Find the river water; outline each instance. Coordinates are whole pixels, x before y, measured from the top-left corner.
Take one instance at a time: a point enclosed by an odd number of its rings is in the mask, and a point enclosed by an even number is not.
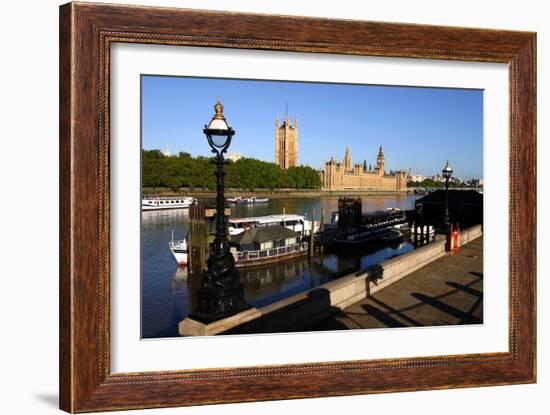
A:
[[[141,263],[142,267],[141,288],[142,338],[174,337],[178,335],[177,324],[189,314],[193,300],[189,292],[196,292],[190,285],[195,284],[188,277],[186,268],[178,267],[168,247],[172,231],[175,239],[183,239],[188,229],[188,209],[153,211],[142,212],[141,247]],[[333,253],[315,257],[310,260],[307,256],[285,262],[258,267],[240,269],[241,280],[245,287],[245,298],[249,304],[259,307],[315,287],[342,276],[412,250],[413,246],[408,240],[396,246],[386,247],[379,250],[350,255]],[[317,221],[323,208],[325,224],[330,222],[330,213],[338,210],[338,197],[317,197],[315,198],[288,198],[272,199],[268,203],[255,206],[238,205],[231,208],[231,216],[236,217],[260,216],[270,214],[293,213],[311,215],[312,209],[316,209]],[[370,195],[362,197],[364,213],[394,207],[405,209],[413,209],[416,195]]]

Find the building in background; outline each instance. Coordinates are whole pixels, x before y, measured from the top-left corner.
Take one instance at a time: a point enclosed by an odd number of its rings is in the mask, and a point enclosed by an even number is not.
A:
[[[243,156],[241,153],[235,152],[229,152],[227,158],[230,160],[234,162],[235,162],[243,158]]]
[[[275,127],[275,163],[278,164],[281,169],[287,169],[298,165],[298,122],[296,118],[293,125],[291,124],[287,112],[284,120],[281,125],[277,116],[276,118]]]
[[[421,182],[428,178],[427,177],[423,175],[413,175],[409,177],[412,182]]]
[[[368,190],[391,191],[407,191],[407,172],[403,171],[399,171],[386,175],[385,172],[385,158],[381,145],[379,148],[376,167],[373,169],[366,167],[366,163],[353,165],[350,153],[349,146],[346,146],[345,156],[343,162],[338,162],[333,159],[325,163],[324,169],[320,171],[320,176],[323,190],[333,191],[336,190]]]
[[[166,143],[166,147],[165,151],[160,152],[166,157],[170,157],[174,156],[170,151],[168,143]]]

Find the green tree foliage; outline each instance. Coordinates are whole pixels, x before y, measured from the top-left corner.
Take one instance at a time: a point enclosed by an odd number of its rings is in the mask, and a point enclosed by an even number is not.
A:
[[[422,181],[418,182],[409,181],[407,186],[413,188],[417,187],[424,188],[445,188],[445,182],[440,181],[436,181],[430,178],[427,178]],[[449,188],[466,187],[470,187],[464,183],[459,184],[451,180],[449,183]]]
[[[185,187],[191,190],[215,190],[215,162],[213,157],[192,157],[189,153],[181,152],[176,157],[166,157],[158,150],[142,150],[142,187],[165,187],[177,191],[180,187]],[[225,168],[226,175],[225,180],[226,187],[253,191],[257,189],[278,189],[282,188],[309,189],[319,188],[321,184],[319,174],[314,169],[305,166],[293,167],[287,170],[282,170],[277,164],[266,162],[251,158],[242,158],[235,162],[227,161]]]

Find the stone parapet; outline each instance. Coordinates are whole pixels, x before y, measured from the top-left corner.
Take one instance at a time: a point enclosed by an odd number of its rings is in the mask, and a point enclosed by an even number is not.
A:
[[[229,317],[207,324],[194,320],[188,317],[181,321],[178,325],[179,336],[209,336],[225,332],[235,327],[242,325],[247,322],[261,317],[261,312],[256,308],[251,308]]]

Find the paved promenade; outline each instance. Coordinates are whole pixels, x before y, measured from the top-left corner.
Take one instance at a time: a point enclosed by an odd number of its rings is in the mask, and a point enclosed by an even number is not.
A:
[[[311,327],[309,331],[375,328],[425,326],[468,324],[479,324],[483,322],[483,236],[461,247],[458,254],[443,257],[433,262],[374,294],[368,298],[352,305],[329,318]]]

